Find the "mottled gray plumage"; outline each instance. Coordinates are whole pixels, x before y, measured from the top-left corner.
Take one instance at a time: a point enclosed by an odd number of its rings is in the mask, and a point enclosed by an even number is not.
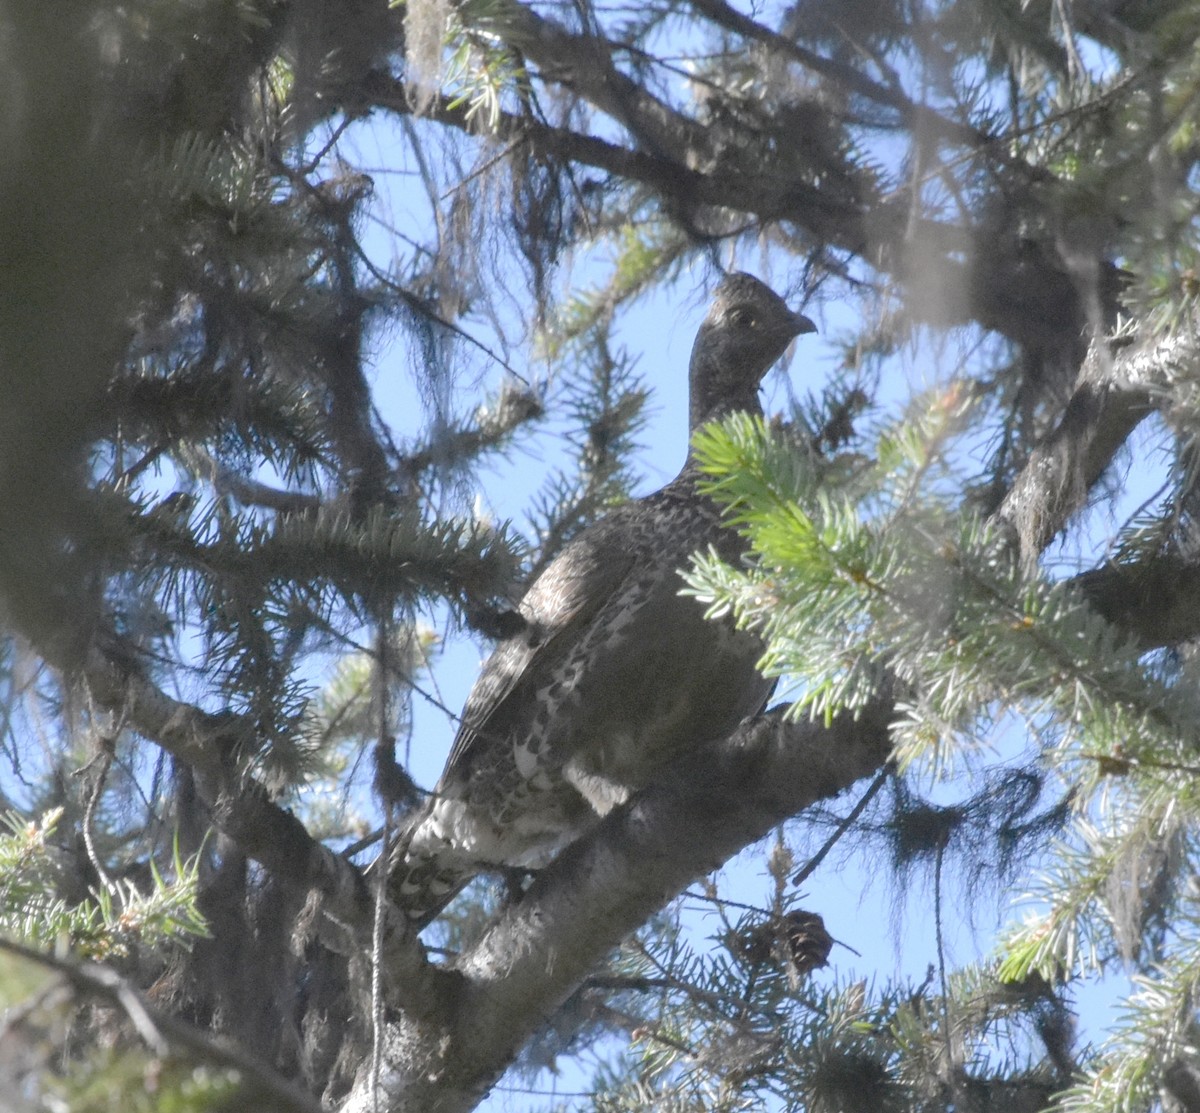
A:
[[[679,592],[691,555],[710,546],[735,561],[743,549],[738,535],[722,526],[718,508],[696,492],[690,461],[673,481],[656,493],[617,509],[571,541],[530,587],[519,607],[526,627],[497,645],[468,697],[451,755],[435,791],[409,824],[399,844],[406,857],[393,872],[391,895],[416,923],[426,923],[472,875],[490,867],[536,865],[647,783],[677,753],[728,733],[744,718],[761,710],[773,685],[754,669],[762,643],[724,621],[705,621],[703,605]],[[815,328],[754,277],[735,273],[722,280],[693,347],[690,365],[690,429],[734,411],[762,412],[757,397],[761,379],[795,336]]]

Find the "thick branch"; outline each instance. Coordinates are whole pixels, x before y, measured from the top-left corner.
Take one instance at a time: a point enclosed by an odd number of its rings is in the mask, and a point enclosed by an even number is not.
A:
[[[1152,396],[1186,374],[1194,374],[1200,355],[1200,342],[1186,330],[1177,335],[1112,352],[1107,341],[1094,341],[1079,376],[1078,385],[1057,428],[1033,453],[994,517],[1013,531],[1023,565],[1032,567],[1043,549],[1085,503],[1088,493],[1134,428],[1152,411]]]
[[[618,178],[647,185],[675,198],[697,195],[705,189],[706,176],[671,158],[630,148],[584,133],[544,123],[529,116],[501,111],[497,116],[494,133],[497,139],[513,143],[528,143],[535,152],[552,155],[559,160],[577,162],[606,172]],[[388,75],[374,74],[364,91],[371,104],[402,115],[411,113],[413,99],[404,82]],[[423,112],[428,118],[470,134],[478,132],[478,120],[473,120],[465,106],[452,107],[453,99],[443,96],[435,99]]]
[[[609,950],[672,897],[791,815],[838,793],[883,765],[889,752],[890,703],[881,702],[855,720],[843,715],[829,727],[784,722],[780,709],[745,723],[732,737],[679,761],[668,779],[646,790],[561,854],[538,878],[521,901],[501,914],[482,938],[453,965],[458,984],[444,1024],[430,1025],[402,1015],[389,1021],[385,1035],[385,1065],[381,1075],[383,1107],[393,1112],[449,1113],[473,1108],[539,1026]],[[366,1113],[373,1105],[365,1071],[343,1113]]]
[[[348,954],[369,952],[372,944],[373,899],[356,867],[312,837],[300,819],[271,800],[263,786],[238,769],[230,754],[251,737],[253,727],[249,720],[232,713],[211,714],[169,697],[134,668],[120,663],[96,648],[89,652],[82,674],[95,701],[121,714],[127,724],[192,769],[198,791],[208,805],[216,828],[229,837],[243,854],[265,867],[280,882],[304,892],[315,889],[321,894],[325,941],[333,950]],[[389,910],[384,942],[383,964],[396,975],[388,1000],[416,1018],[444,1016],[448,974],[428,962],[425,951],[406,929],[404,917]]]
[[[253,735],[252,723],[233,713],[212,714],[170,697],[141,674],[137,667],[119,662],[114,656],[94,647],[86,655],[81,672],[92,697],[100,705],[121,715],[124,722],[193,770],[198,787],[220,830],[231,837],[243,853],[262,864],[284,883],[306,890],[314,887],[324,895],[327,909],[345,924],[356,924],[369,938],[370,909],[360,876],[351,864],[314,839],[296,817],[270,800],[265,788],[236,769],[230,754]],[[63,666],[47,653],[48,662]]]

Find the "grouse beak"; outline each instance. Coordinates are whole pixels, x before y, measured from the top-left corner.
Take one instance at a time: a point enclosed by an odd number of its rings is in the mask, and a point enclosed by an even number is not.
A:
[[[793,312],[792,319],[793,336],[799,336],[817,331],[817,326],[806,316],[802,314]]]
[[[779,358],[790,362],[795,350],[795,341],[799,336],[817,331],[817,326],[806,316],[797,312],[790,312],[786,330],[788,337],[787,342]],[[758,389],[762,390],[762,382]]]
[[[794,345],[795,341],[799,336],[817,331],[817,327],[808,317],[796,312],[791,312],[786,326],[787,344],[780,356],[785,356],[789,362],[795,350]]]

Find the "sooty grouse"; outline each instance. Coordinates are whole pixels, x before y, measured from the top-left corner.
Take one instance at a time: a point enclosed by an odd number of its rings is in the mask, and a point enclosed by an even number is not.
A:
[[[656,493],[618,508],[572,540],[529,588],[519,608],[526,627],[497,645],[469,695],[451,755],[432,796],[405,827],[389,889],[393,898],[416,925],[427,923],[472,876],[490,867],[537,865],[654,777],[656,771],[681,751],[727,734],[744,718],[761,710],[773,685],[754,669],[762,648],[758,639],[722,621],[706,621],[702,604],[679,593],[691,555],[712,545],[727,559],[737,559],[743,547],[736,533],[722,526],[718,508],[696,492],[690,458],[678,477]],[[690,428],[739,410],[761,413],[757,391],[766,372],[796,336],[815,328],[756,278],[734,273],[721,282],[694,344],[690,364]]]

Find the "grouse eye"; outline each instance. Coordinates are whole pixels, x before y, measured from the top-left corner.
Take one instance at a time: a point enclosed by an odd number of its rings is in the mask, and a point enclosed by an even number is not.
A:
[[[746,327],[753,328],[757,323],[757,316],[753,309],[746,307],[738,307],[733,310],[731,314],[731,320],[733,324],[739,327]]]

